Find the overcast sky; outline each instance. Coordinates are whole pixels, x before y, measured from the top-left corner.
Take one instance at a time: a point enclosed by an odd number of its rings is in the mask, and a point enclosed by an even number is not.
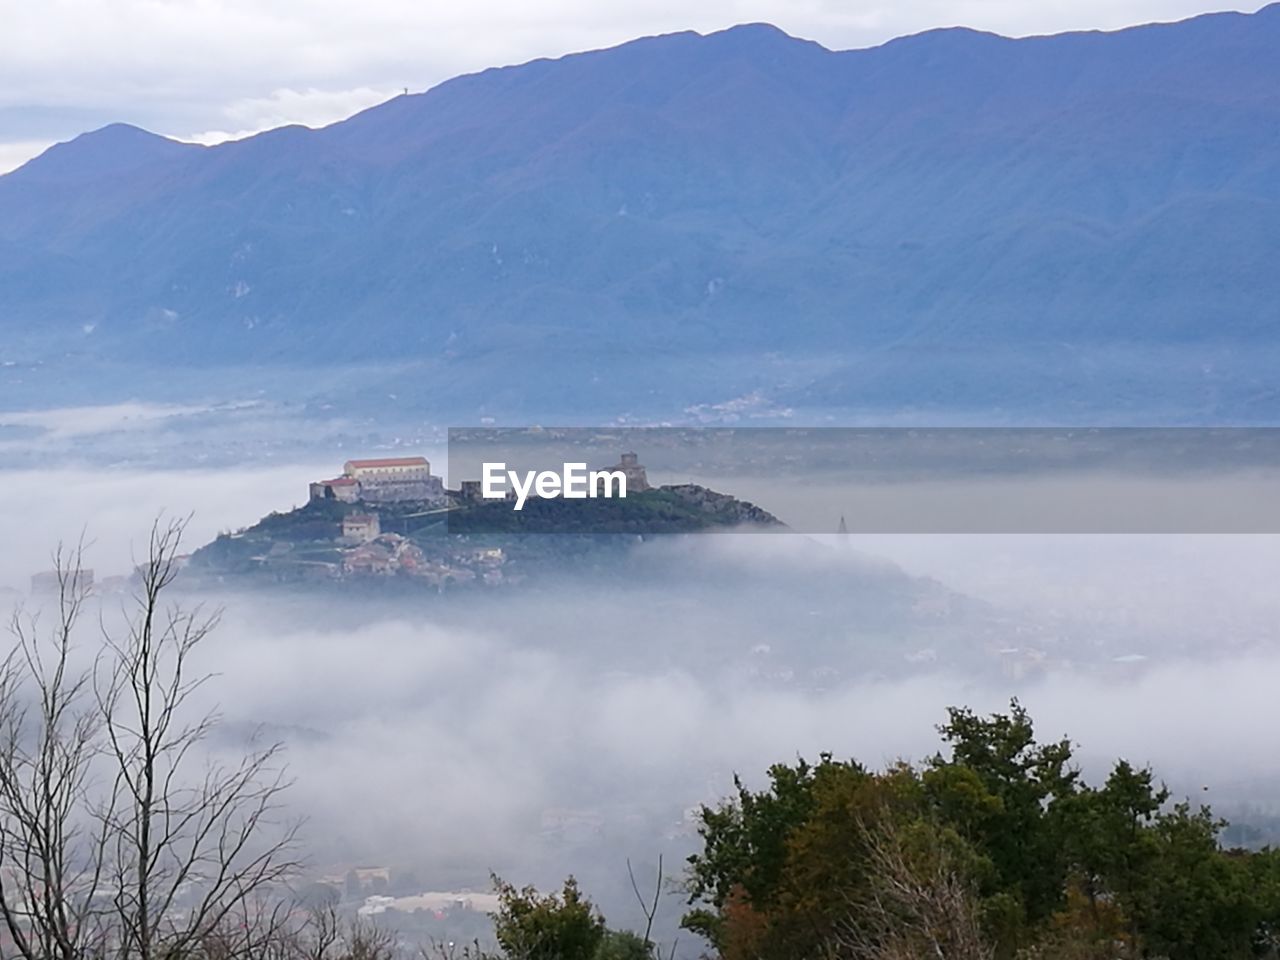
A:
[[[1224,8],[1211,0],[695,0],[471,0],[0,0],[0,171],[13,168],[51,143],[115,121],[126,121],[177,138],[213,142],[289,123],[324,125],[383,100],[405,88],[418,92],[458,73],[611,45],[639,36],[688,29],[709,32],[742,22],[765,21],[834,49],[861,47],[934,27],[963,25],[1016,36],[1076,29],[1112,29],[1143,22],[1180,19],[1214,9],[1256,10],[1260,4]]]

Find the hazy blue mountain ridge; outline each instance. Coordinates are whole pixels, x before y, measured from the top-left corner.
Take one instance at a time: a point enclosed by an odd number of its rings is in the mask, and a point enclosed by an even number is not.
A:
[[[658,368],[663,356],[863,358],[789,387],[798,396],[847,401],[865,387],[911,393],[911,354],[1001,351],[1058,362],[1078,351],[1188,348],[1188,376],[1214,359],[1270,348],[1280,305],[1280,275],[1271,264],[1280,226],[1280,4],[1251,15],[1217,14],[1169,25],[1014,40],[962,29],[932,31],[862,51],[832,52],[764,25],[642,39],[616,48],[481,72],[391,101],[319,131],[293,126],[213,148],[177,144],[119,124],[62,144],[0,180],[0,333],[21,359],[50,354],[230,365],[246,362],[332,363],[409,357],[525,378],[532,395],[568,374]],[[945,388],[983,403],[989,383],[960,373]]]

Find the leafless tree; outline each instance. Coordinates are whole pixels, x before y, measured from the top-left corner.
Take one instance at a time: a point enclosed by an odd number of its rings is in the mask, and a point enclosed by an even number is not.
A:
[[[286,960],[391,960],[396,954],[397,938],[393,931],[380,927],[359,917],[344,920],[333,906],[324,906],[312,910],[301,928],[284,939]]]
[[[661,948],[652,940],[652,933],[659,907],[665,879],[663,860],[663,856],[659,853],[656,870],[653,897],[646,897],[641,891],[630,858],[626,862],[628,875],[632,889],[646,922],[642,937],[644,948],[658,960],[661,960],[662,954]],[[672,942],[669,956],[674,957],[678,942]]]
[[[646,921],[643,937],[644,946],[649,949],[653,948],[651,937],[652,929],[655,921],[662,892],[663,874],[663,857],[659,854],[656,876],[655,888],[652,898],[647,898],[640,890],[630,858],[627,859],[626,864],[631,887]]]
[[[193,652],[217,624],[218,616],[167,604],[168,590],[176,577],[184,522],[155,523],[150,533],[146,558],[137,568],[137,602],[123,631],[103,627],[102,651],[90,664],[73,667],[73,640],[87,600],[80,550],[57,553],[57,623],[42,632],[38,617],[14,616],[15,649],[0,672],[0,916],[21,960],[151,960],[204,955],[230,960],[266,955],[265,945],[280,932],[285,914],[270,892],[295,871],[294,850],[297,824],[282,821],[281,796],[287,786],[278,745],[251,746],[230,764],[201,758],[202,746],[219,721],[218,714],[198,712],[192,695],[210,676],[193,672]]]
[[[963,877],[947,847],[935,831],[922,823],[923,831],[908,839],[901,825],[888,812],[863,827],[871,880],[868,892],[851,900],[849,914],[830,945],[829,955],[835,960],[990,960],[995,954],[980,924],[975,893]]]
[[[57,581],[56,620],[46,631],[38,614],[16,610],[9,624],[14,646],[0,668],[0,918],[17,954],[27,960],[54,958],[69,960],[100,951],[102,932],[97,897],[101,885],[105,839],[84,805],[102,726],[90,700],[91,672],[72,664],[72,635],[88,598],[88,585],[82,569],[83,544],[70,551],[59,548],[54,557]]]
[[[314,909],[309,916],[308,921],[297,940],[301,947],[300,952],[306,960],[328,960],[340,946],[342,941],[342,921],[335,907],[326,905]]]

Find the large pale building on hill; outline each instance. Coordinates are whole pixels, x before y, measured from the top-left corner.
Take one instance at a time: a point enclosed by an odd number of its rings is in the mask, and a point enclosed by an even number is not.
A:
[[[363,482],[404,482],[425,481],[431,478],[429,461],[423,457],[409,457],[348,460],[343,467],[344,476]]]
[[[415,502],[436,503],[444,501],[444,488],[441,478],[432,474],[429,461],[422,456],[349,460],[344,464],[342,476],[329,480],[318,481],[310,483],[310,496],[311,500],[334,499],[347,502],[386,503],[411,501]]]

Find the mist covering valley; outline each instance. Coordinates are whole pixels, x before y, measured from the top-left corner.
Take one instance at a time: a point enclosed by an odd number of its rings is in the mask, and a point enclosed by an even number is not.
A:
[[[1272,581],[1280,556],[1280,537],[1257,535],[837,535],[833,532],[656,537],[636,546],[618,568],[549,576],[535,585],[485,595],[238,588],[188,590],[179,579],[173,600],[225,612],[198,663],[218,676],[198,696],[225,720],[207,749],[233,751],[255,732],[287,745],[290,811],[306,817],[306,853],[317,875],[352,865],[383,866],[425,890],[487,890],[489,873],[550,886],[574,872],[618,924],[638,919],[626,860],[652,871],[660,854],[672,874],[697,842],[690,811],[727,795],[735,772],[755,784],[773,762],[828,752],[873,764],[931,756],[946,704],[993,710],[1021,697],[1046,736],[1071,735],[1086,771],[1102,772],[1116,755],[1154,764],[1176,790],[1210,800],[1255,843],[1272,838],[1277,816],[1268,731],[1280,716],[1270,689],[1280,651],[1280,618]],[[100,580],[130,573],[156,516],[188,517],[185,551],[305,500],[306,484],[349,453],[318,447],[256,467],[204,466],[185,449],[171,410],[139,407],[0,417],[38,433],[41,464],[6,469],[0,584],[5,607],[37,608],[49,598],[29,595],[29,576],[49,567],[52,548],[85,539],[85,562]],[[752,495],[782,518],[819,510],[808,490],[779,484]],[[108,628],[131,601],[118,580],[97,600]],[[115,442],[138,452],[119,463],[100,454]],[[87,651],[99,643],[96,613],[80,640]],[[664,909],[669,932],[681,910],[674,893]],[[261,423],[263,437],[285,436],[289,426]]]

